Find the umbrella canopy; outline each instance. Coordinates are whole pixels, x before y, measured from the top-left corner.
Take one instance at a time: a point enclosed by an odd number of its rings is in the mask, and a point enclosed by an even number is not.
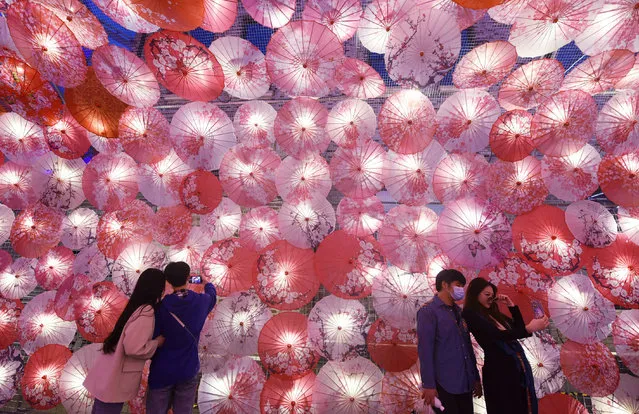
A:
[[[332,184],[328,165],[322,156],[315,154],[311,154],[299,159],[290,156],[284,159],[275,171],[275,182],[277,191],[284,201],[293,202],[311,198],[315,195],[319,195],[325,197],[329,194]]]
[[[612,334],[615,348],[619,356],[625,365],[630,371],[636,374],[639,370],[639,310],[635,309],[631,310],[622,310],[613,324],[613,329]]]
[[[265,414],[272,413],[296,413],[311,412],[312,404],[313,389],[316,377],[314,373],[310,373],[296,380],[282,379],[272,376],[265,382],[260,398],[261,413]]]
[[[523,65],[514,71],[503,81],[499,91],[498,98],[500,105],[507,110],[521,109],[525,110],[534,108],[559,89],[564,79],[564,68],[558,60],[554,59],[545,58],[532,61]]]
[[[276,241],[281,239],[278,223],[278,216],[275,210],[266,206],[251,209],[242,216],[239,232],[240,242],[245,246],[253,250],[258,251],[264,248],[268,245]]]
[[[140,191],[145,198],[156,206],[165,207],[171,207],[180,204],[180,191],[183,181],[193,170],[190,166],[185,163],[172,149],[167,155],[159,161],[152,164],[141,164],[138,168],[138,182]]]
[[[92,282],[88,276],[83,274],[72,274],[65,279],[56,292],[54,303],[54,309],[57,316],[66,321],[74,321],[76,317],[76,311],[81,311],[84,307],[89,306],[92,292],[91,290]]]
[[[103,342],[112,331],[120,315],[123,311],[129,299],[111,282],[101,282],[93,285],[91,289],[91,295],[87,302],[86,306],[81,302],[75,301],[75,321],[79,332],[83,338],[91,342]]]
[[[210,213],[219,205],[222,200],[223,189],[218,179],[213,173],[203,170],[197,170],[188,174],[183,180],[180,186],[180,199],[183,205],[192,212],[198,214],[206,214]]]
[[[628,49],[632,52],[638,51],[636,41],[638,35],[636,21],[631,17],[634,10],[634,2],[626,0],[619,0],[612,3],[605,3],[589,24],[583,26],[584,29],[576,39],[576,44],[583,53],[591,56],[612,49]]]
[[[617,238],[617,224],[612,214],[602,205],[592,201],[584,200],[580,200],[569,205],[566,210],[566,223],[573,234],[581,243],[588,247],[600,248],[611,244]],[[597,252],[592,253],[597,255]]]
[[[334,230],[336,218],[333,208],[329,201],[322,197],[313,197],[315,198],[305,200],[295,203],[284,203],[281,208],[278,214],[278,222],[282,237],[293,245],[300,248],[316,248],[325,237]]]
[[[201,371],[204,373],[210,373],[218,371],[228,361],[230,357],[220,344],[220,338],[214,335],[214,333],[212,329],[214,312],[210,313],[205,322],[200,337],[200,341],[198,345],[201,364]]]
[[[237,8],[238,0],[204,0],[204,18],[201,27],[206,30],[217,33],[221,33],[226,31],[231,28],[236,19],[238,13]]]
[[[487,3],[473,0],[468,1],[442,0],[421,0],[419,3],[419,7],[427,7],[437,9],[456,17],[458,25],[460,31],[465,30],[481,20],[486,13],[486,9],[489,6],[482,6],[481,3]]]
[[[359,199],[355,199],[347,197],[342,198],[338,204],[336,212],[337,222],[340,228],[348,233],[358,237],[363,237],[372,235],[382,226],[384,217],[384,206],[377,196],[373,196],[367,198]]]
[[[168,2],[155,0],[131,0],[126,3],[142,18],[165,29],[179,31],[187,31],[195,29],[203,23],[204,11],[204,0],[197,0],[193,1],[181,0]]]
[[[400,372],[410,368],[417,362],[417,334],[414,328],[407,330],[398,329],[388,324],[382,319],[378,319],[372,325],[367,336],[367,348],[371,357],[372,361],[387,372]]]
[[[34,269],[37,264],[37,260],[22,257],[16,259],[14,262],[6,266],[0,273],[0,293],[3,298],[12,299],[20,299],[26,296],[30,293],[37,287],[38,283],[35,277]]]
[[[74,338],[76,330],[74,323],[65,321],[58,317],[54,309],[54,303],[56,292],[50,291],[38,295],[26,304],[20,316],[18,324],[19,330],[19,341],[22,348],[27,354],[31,355],[38,349],[51,344],[58,344],[62,345],[66,348]]]
[[[88,276],[92,282],[98,282],[104,280],[109,274],[113,260],[107,258],[100,252],[96,243],[93,243],[81,249],[76,256],[73,268],[74,273]]]
[[[548,193],[541,174],[541,162],[532,156],[528,156],[522,160],[511,163],[499,160],[493,164],[491,164],[487,179],[487,187],[491,189],[488,196],[491,203],[501,210],[513,214],[523,214],[544,203]]]
[[[450,154],[439,162],[433,174],[433,190],[436,197],[444,203],[471,196],[483,199],[487,197],[486,180],[487,182],[486,171],[489,167],[489,165],[481,154],[461,153],[463,154]]]
[[[24,363],[19,347],[13,346],[0,351],[0,407],[1,407],[8,403],[15,395],[19,385],[24,368]]]
[[[121,141],[117,138],[108,138],[100,136],[88,131],[87,133],[90,144],[98,153],[105,155],[111,155],[123,152],[124,150]]]
[[[363,101],[358,99],[346,99],[338,102],[329,113],[326,125],[326,131],[329,137],[339,146],[343,148],[353,148],[372,138],[375,132],[376,122],[376,118],[375,113],[370,105]]]
[[[330,142],[330,138],[326,132],[326,127],[328,116],[328,110],[318,100],[307,97],[297,97],[285,103],[278,112],[275,121],[274,132],[276,141],[282,148],[288,154],[298,158],[302,158],[308,153],[320,153],[326,150]]]
[[[621,156],[608,155],[603,158],[598,170],[598,177],[600,186],[603,191],[610,201],[625,207],[639,207],[639,182],[635,179],[639,173],[639,151],[634,151]]]
[[[386,152],[381,145],[371,140],[367,140],[366,142],[352,149],[338,148],[333,155],[330,164],[331,175],[335,188],[348,197],[359,199],[373,196],[384,188],[383,179],[384,163],[386,159]]]
[[[234,116],[233,123],[238,140],[240,143],[250,147],[269,147],[275,142],[274,127],[277,112],[271,105],[264,101],[256,100],[244,103],[238,108]]]
[[[0,361],[5,360],[1,356],[6,356],[7,348],[12,344],[18,340],[18,323],[20,315],[24,307],[20,300],[12,299],[0,298],[0,333],[2,334],[0,337]],[[3,398],[0,398],[0,402],[2,402]]]
[[[64,210],[78,208],[85,198],[82,187],[82,179],[86,166],[83,160],[79,159],[70,160],[59,157],[51,152],[42,156],[35,162],[34,169],[34,178],[36,187],[41,189],[40,202],[49,207]]]
[[[234,238],[229,238],[217,242],[210,246],[203,255],[201,263],[201,271],[203,276],[209,281],[215,285],[218,294],[225,297],[233,293],[248,290],[254,285],[255,279],[255,266],[259,255],[253,250],[241,245],[238,239]]]
[[[562,345],[560,357],[561,366],[568,380],[578,391],[589,394],[595,397],[602,397],[613,393],[617,387],[620,379],[619,368],[612,353],[603,343],[599,342],[588,344],[582,344],[572,341],[568,341]]]
[[[595,192],[598,187],[598,177],[597,173],[601,161],[601,157],[598,150],[590,145],[586,145],[571,155],[560,157],[554,157],[546,156],[541,159],[542,176],[543,180],[550,193],[559,198],[566,201],[575,201],[584,199]]]
[[[639,130],[636,125],[635,121],[639,115],[639,93],[632,90],[625,90],[617,93],[603,106],[598,116],[596,128],[596,133],[597,141],[604,150],[609,154],[620,155],[630,152],[639,145]]]
[[[409,369],[399,372],[385,372],[382,382],[381,407],[385,413],[398,414],[414,411],[419,412],[428,412],[422,397],[421,377],[419,365],[415,364]],[[476,408],[474,412],[478,412]]]
[[[548,395],[539,400],[539,408],[543,412],[573,414],[588,414],[588,411],[584,405],[576,399],[567,394],[559,393]]]
[[[153,218],[152,236],[154,240],[166,246],[174,245],[182,241],[187,237],[191,230],[192,220],[192,214],[187,208],[180,204],[170,207],[159,207]]]
[[[88,201],[95,207],[100,210],[116,210],[123,207],[135,199],[138,192],[138,167],[134,160],[129,156],[123,153],[108,155],[99,154],[92,158],[86,168],[82,178],[82,189]]]
[[[494,123],[489,134],[489,142],[492,152],[501,160],[512,162],[518,161],[523,159],[531,153],[534,148],[530,128],[533,117],[533,115],[526,111],[517,109],[503,113]]]
[[[177,244],[169,247],[166,253],[168,262],[175,262],[182,261],[186,263],[190,266],[192,275],[200,275],[201,258],[211,244],[211,238],[199,227],[192,227],[190,232],[184,240]]]
[[[375,0],[368,4],[360,20],[358,31],[358,37],[364,47],[371,52],[382,54],[386,52],[387,44],[392,32],[406,16],[409,10],[405,0]]]
[[[346,57],[335,74],[335,79],[338,84],[337,86],[340,91],[350,97],[362,99],[366,99],[375,98],[383,95],[386,90],[384,82],[378,72],[366,63],[358,59]]]
[[[104,214],[100,219],[97,230],[97,245],[101,253],[110,259],[115,260],[125,248],[135,243],[149,243],[152,239],[153,211],[147,204],[140,200],[135,200],[125,207],[119,210],[112,211]]]
[[[62,231],[62,225],[63,215],[57,211],[38,203],[22,211],[16,218],[12,226],[10,238],[13,249],[20,255],[29,258],[36,258],[41,256],[60,242]]]
[[[311,0],[305,4],[302,16],[302,20],[308,20],[320,23],[329,28],[337,37],[340,42],[344,42],[353,37],[357,30],[363,10],[360,1],[356,0]]]
[[[72,352],[65,346],[52,344],[44,347],[34,353],[29,359],[25,367],[23,376],[21,380],[21,391],[27,403],[32,407],[38,410],[45,410],[53,408],[61,402],[60,387],[60,379],[64,368],[66,364],[72,356]]]
[[[10,235],[10,231],[15,218],[14,211],[13,213],[12,209],[3,204],[0,204],[0,244],[4,243],[8,239]]]
[[[453,75],[453,82],[459,89],[468,88],[486,88],[495,84],[508,75],[516,62],[517,58],[517,54],[514,46],[507,42],[503,41],[495,41],[482,44],[476,47],[464,56],[456,66]]]
[[[149,268],[163,269],[167,262],[166,256],[164,251],[159,244],[152,243],[140,243],[136,244],[132,244],[124,249],[118,257],[113,266],[112,275],[112,280],[122,292],[128,296],[132,294],[134,288],[141,273],[145,270]]]
[[[588,58],[573,69],[566,76],[562,85],[562,89],[571,90],[581,90],[592,95],[598,94],[614,88],[616,83],[622,79],[630,70],[633,66],[635,62],[634,54],[628,50],[612,50],[595,55]]]
[[[639,396],[636,389],[639,389],[639,381],[637,378],[627,374],[621,374],[619,384],[613,395],[604,397],[596,397],[592,399],[593,405],[593,410],[598,413],[605,414],[622,414],[635,412],[639,410]]]
[[[234,203],[231,199],[224,197],[218,206],[209,214],[200,217],[200,226],[205,234],[214,241],[220,240],[231,237],[239,230],[242,215],[240,206]]]
[[[119,138],[126,153],[140,163],[150,164],[158,162],[167,156],[172,147],[169,138],[169,123],[159,110],[152,108],[139,108],[131,107],[125,111],[119,122]]]
[[[59,288],[61,284],[68,275],[72,273],[73,264],[75,257],[72,250],[63,246],[56,246],[50,250],[44,255],[39,258],[34,270],[35,272],[35,278],[40,286],[47,290],[55,290]]]
[[[294,14],[296,5],[293,0],[242,0],[242,4],[251,17],[260,24],[275,29],[284,26],[290,21]]]
[[[60,398],[65,409],[69,412],[81,414],[90,414],[93,406],[93,398],[83,384],[90,370],[99,356],[101,349],[101,345],[97,344],[91,344],[85,346],[74,352],[62,371],[59,381],[60,393]]]
[[[622,207],[618,207],[617,211],[617,215],[619,223],[619,226],[625,235],[635,244],[639,245],[639,209],[635,208],[631,208],[627,209]]]
[[[535,381],[536,396],[540,399],[547,395],[560,391],[566,380],[560,364],[560,347],[548,332],[541,331],[522,341],[526,357],[531,365],[533,377]]]
[[[0,166],[0,202],[4,203],[8,207],[12,209],[23,209],[39,199],[40,190],[34,186],[36,183],[34,170],[30,167],[24,166],[8,161]]]
[[[42,128],[34,123],[22,118],[19,114],[12,112],[0,114],[0,149],[7,158],[21,165],[32,165],[34,160],[48,152],[49,148],[45,140]]]
[[[77,122],[65,107],[62,118],[51,126],[44,128],[44,137],[50,149],[58,156],[67,159],[74,159],[82,157],[89,149],[91,145],[88,139],[88,132]]]
[[[151,33],[159,30],[159,27],[145,20],[134,11],[127,0],[96,0],[95,3],[107,16],[123,27],[131,31],[142,33]]]

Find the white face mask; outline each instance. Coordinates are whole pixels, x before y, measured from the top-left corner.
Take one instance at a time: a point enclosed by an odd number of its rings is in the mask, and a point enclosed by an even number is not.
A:
[[[463,287],[455,286],[453,286],[453,290],[451,294],[451,298],[452,297],[454,301],[458,301],[463,299],[465,294],[465,291]]]

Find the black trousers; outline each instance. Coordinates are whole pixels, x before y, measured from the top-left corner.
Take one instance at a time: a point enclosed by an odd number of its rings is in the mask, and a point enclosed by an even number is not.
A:
[[[434,411],[439,414],[473,414],[473,399],[472,392],[461,394],[451,394],[446,391],[438,384],[437,386],[438,397],[442,403],[445,411],[441,411],[435,408]]]

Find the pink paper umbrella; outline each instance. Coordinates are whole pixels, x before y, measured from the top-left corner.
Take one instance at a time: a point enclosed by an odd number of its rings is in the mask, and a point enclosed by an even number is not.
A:
[[[236,138],[231,121],[223,110],[211,103],[193,102],[183,106],[176,112],[171,121],[170,136],[176,153],[188,164],[193,168],[200,168],[206,170],[212,170],[219,169],[223,156],[236,142]]]
[[[62,371],[59,382],[60,392],[60,396],[62,404],[67,411],[80,414],[90,414],[94,403],[93,398],[83,384],[91,368],[101,353],[101,344],[91,344],[85,346],[74,352],[72,357],[68,361]]]
[[[206,30],[216,33],[221,33],[230,29],[235,21],[238,13],[238,4],[237,0],[204,0],[204,18],[201,27]]]
[[[108,259],[98,248],[97,243],[93,243],[80,250],[76,256],[73,268],[74,273],[88,276],[93,283],[96,283],[104,280],[111,273],[111,266],[113,263],[113,259]]]
[[[631,208],[627,209],[622,207],[618,207],[617,211],[617,215],[619,226],[625,235],[635,244],[639,245],[639,208]]]
[[[339,90],[346,95],[354,98],[369,99],[379,97],[385,93],[386,89],[384,82],[378,72],[366,63],[360,60],[353,58],[346,58],[336,72],[335,77]]]
[[[489,190],[488,196],[491,203],[501,210],[511,214],[523,214],[544,203],[548,193],[547,189],[542,178],[540,161],[529,155],[522,160],[512,163],[499,160],[490,166],[486,183]]]
[[[598,94],[614,88],[616,83],[624,77],[634,65],[635,59],[634,54],[628,50],[613,50],[598,54],[587,59],[571,70],[565,78],[561,88],[564,90],[581,90],[592,95]]]
[[[377,231],[382,226],[384,217],[384,207],[382,203],[375,195],[364,199],[354,199],[346,197],[342,198],[337,207],[336,216],[340,228],[348,233],[359,237],[363,237],[371,235]]]
[[[163,269],[167,262],[165,253],[160,245],[155,243],[147,243],[145,244],[133,244],[123,250],[113,265],[112,278],[117,287],[126,295],[130,296],[134,288],[141,273],[145,270],[149,268]]]
[[[36,259],[18,258],[10,265],[0,272],[0,293],[4,298],[11,299],[20,299],[26,296],[34,290],[37,286],[37,282],[34,273],[34,269],[37,264]]]
[[[327,1],[317,0],[310,0],[305,6],[302,17],[303,20],[310,20],[324,25],[330,29],[338,38],[342,43],[354,36],[357,30],[363,10],[359,1],[355,0],[331,0]]]
[[[37,187],[41,189],[40,202],[50,207],[64,210],[76,208],[86,199],[82,189],[82,178],[86,165],[81,159],[70,160],[61,158],[52,153],[48,153],[38,159],[35,164],[34,169],[34,177]]]
[[[60,396],[59,381],[63,370],[67,362],[72,357],[72,352],[65,346],[53,344],[36,352],[29,360],[24,369],[24,374],[20,381],[22,394],[27,402],[32,408],[40,410],[46,410],[51,409],[60,404]]]
[[[316,248],[319,244],[328,234],[332,232],[335,226],[335,213],[331,204],[324,197],[314,197],[314,198],[293,203],[284,203],[281,208],[278,214],[278,221],[280,230],[283,238],[295,246],[301,248]]]
[[[602,205],[593,201],[581,200],[571,203],[566,210],[566,223],[573,234],[581,243],[588,247],[601,248],[609,245],[613,243],[617,236],[617,223],[614,219],[614,216]],[[593,256],[599,252],[592,252]]]
[[[265,58],[261,51],[250,42],[239,37],[231,36],[225,36],[217,39],[210,45],[209,49],[215,56],[222,68],[224,75],[224,90],[232,96],[242,99],[256,99],[262,96],[269,90],[270,84],[270,79],[267,73]]]
[[[197,170],[188,174],[183,180],[180,187],[180,199],[183,205],[187,207],[192,212],[198,214],[207,214],[211,212],[218,206],[222,199],[223,189],[217,177],[212,172],[201,170]]]
[[[598,169],[598,177],[601,188],[610,201],[625,207],[639,207],[639,182],[636,178],[639,173],[639,152],[631,152],[627,154],[617,157],[609,155],[604,157]]]
[[[437,112],[437,121],[438,127],[436,135],[437,140],[442,144],[447,151],[456,152],[477,152],[488,146],[490,130],[500,114],[499,106],[496,100],[487,92],[477,89],[460,91],[446,99]]]
[[[335,188],[348,197],[357,198],[365,198],[373,196],[383,188],[383,169],[386,157],[386,152],[383,147],[370,139],[363,144],[352,149],[338,148],[331,159],[330,166],[331,175]]]
[[[447,157],[442,159],[437,166],[433,174],[433,190],[435,195],[441,202],[446,203],[461,198],[473,196],[484,200],[487,196],[487,188],[486,186],[487,176],[486,172],[489,166],[484,157],[479,154],[461,153],[463,154],[451,154]]]
[[[322,156],[315,154],[310,154],[301,159],[297,159],[289,156],[283,160],[275,172],[275,183],[279,194],[285,202],[294,202],[318,196],[326,197],[329,194],[332,184],[328,165]]]
[[[19,255],[30,258],[36,258],[41,256],[61,241],[63,214],[42,204],[38,203],[22,211],[16,218],[13,224],[10,237],[13,248]]]
[[[381,405],[383,412],[391,414],[400,414],[413,411],[418,412],[429,412],[424,403],[422,396],[422,387],[420,369],[418,364],[407,370],[399,372],[386,372],[382,381]],[[475,412],[480,413],[475,406]]]
[[[181,242],[175,245],[169,247],[166,253],[168,262],[174,262],[181,261],[185,262],[190,266],[192,275],[199,275],[200,273],[201,258],[207,249],[211,244],[211,239],[198,227],[192,227],[188,236]]]
[[[145,20],[134,12],[130,5],[128,0],[96,0],[95,3],[107,16],[123,27],[131,31],[142,33],[151,33],[159,30],[159,27]]]
[[[509,40],[517,49],[518,56],[531,57],[541,56],[555,51],[572,41],[592,23],[601,9],[602,3],[596,0],[580,0],[576,1],[558,0],[543,0],[531,7],[522,8],[512,26]]]
[[[224,74],[222,68],[213,54],[201,43],[187,34],[169,31],[160,31],[148,37],[145,43],[144,52],[145,59],[158,81],[169,90],[184,99],[207,102],[216,99],[221,93],[224,86]]]
[[[474,279],[477,275],[477,271],[457,264],[448,255],[441,253],[434,257],[432,261],[428,265],[426,276],[428,283],[433,294],[437,294],[436,285],[436,277],[439,272],[446,269],[454,269],[459,271],[466,276],[467,281]]]
[[[635,309],[631,310],[622,310],[613,324],[613,341],[617,352],[622,361],[631,372],[635,373],[639,372],[639,310]]]
[[[7,21],[11,35],[20,53],[29,64],[39,71],[43,78],[56,84],[68,88],[79,86],[84,80],[87,73],[86,60],[80,44],[72,32],[61,19],[43,5],[34,2],[20,1],[12,5],[7,12]]]
[[[359,414],[377,412],[381,411],[380,402],[383,375],[380,369],[369,360],[362,357],[356,357],[350,360],[341,362],[335,361],[330,361],[322,367],[317,375],[314,389],[313,406],[316,412],[346,412]]]
[[[0,244],[4,243],[9,237],[11,228],[15,219],[15,216],[12,209],[3,204],[0,204]]]
[[[505,110],[523,109],[525,110],[535,108],[543,101],[559,89],[564,79],[564,69],[561,63],[554,59],[538,59],[523,65],[509,75],[502,84],[499,91],[498,98],[500,104]]]
[[[251,209],[242,216],[239,233],[240,240],[243,245],[251,249],[258,251],[270,244],[281,239],[281,235],[279,231],[277,212],[270,207],[264,206]]]
[[[101,282],[93,285],[91,289],[91,296],[87,306],[78,307],[76,301],[76,323],[79,332],[83,338],[91,342],[104,342],[113,329],[120,315],[128,302],[128,298],[121,292],[117,288],[112,282]]]
[[[23,209],[32,203],[38,200],[41,191],[36,187],[35,174],[33,168],[16,164],[12,162],[6,162],[0,166],[0,201],[5,204],[10,208],[15,209]]]
[[[274,131],[276,142],[290,155],[300,158],[311,152],[320,153],[327,149],[330,139],[325,130],[328,116],[328,110],[316,99],[305,97],[298,97],[285,103],[276,116]]]
[[[614,85],[614,89],[619,90],[632,90],[639,86],[638,81],[639,83],[639,61],[635,60],[635,64],[633,66],[623,78],[617,81],[618,82]]]
[[[378,315],[390,325],[400,329],[415,329],[417,311],[434,296],[424,274],[407,272],[395,266],[388,266],[381,276],[375,279],[372,292],[373,306]]]
[[[92,12],[78,0],[49,0],[47,1],[36,1],[44,6],[55,14],[59,19],[63,21],[73,34],[83,46],[89,49],[95,49],[109,42],[106,31],[100,22]]]
[[[282,240],[273,243],[262,249],[257,260],[257,270],[256,291],[262,301],[273,308],[280,310],[291,310],[298,309],[309,303],[317,293],[320,282],[316,277],[313,265],[314,261],[314,255],[312,250],[298,248],[286,241]]]
[[[117,138],[108,138],[99,136],[89,131],[88,132],[88,138],[91,146],[99,153],[105,155],[111,155],[123,152],[124,150],[121,141]]]
[[[531,132],[534,144],[540,152],[546,155],[555,156],[564,156],[572,154],[584,146],[595,131],[595,123],[597,116],[597,106],[593,98],[585,92],[577,90],[557,92],[541,104],[534,116],[531,125]]]
[[[239,229],[241,218],[241,207],[225,196],[219,205],[210,213],[200,217],[200,225],[203,231],[214,241],[232,237]]]
[[[437,232],[440,248],[455,262],[474,269],[478,269],[499,263],[509,253],[512,243],[511,227],[505,215],[497,209],[478,200],[471,198],[464,198],[448,204],[440,216],[437,226]]]
[[[639,379],[627,374],[621,374],[619,384],[613,395],[592,398],[593,406],[593,411],[604,414],[626,413],[630,413],[639,409],[639,397],[637,394],[637,389],[639,389]]]
[[[61,240],[63,245],[73,250],[79,250],[87,246],[96,240],[97,232],[97,227],[99,219],[95,211],[85,208],[80,208],[72,211],[63,219],[62,228],[62,235]]]
[[[286,25],[291,19],[295,11],[295,2],[291,0],[242,0],[242,4],[251,17],[261,25],[275,29]]]
[[[488,13],[492,19],[500,23],[508,25],[512,25],[515,21],[524,8],[529,4],[529,0],[507,0],[500,4],[489,8]]]
[[[71,274],[62,283],[56,292],[54,303],[54,310],[57,316],[66,321],[74,321],[76,316],[76,311],[81,310],[89,305],[91,297],[91,290],[92,282],[89,277],[83,274]]]
[[[412,206],[398,205],[390,210],[385,217],[384,224],[379,232],[379,239],[382,251],[391,263],[405,270],[413,272],[425,272],[428,262],[437,254],[437,214],[425,206]]]
[[[0,332],[2,332],[2,338],[0,341],[0,355],[12,344],[18,339],[18,323],[19,317],[24,306],[19,300],[15,300],[0,298],[0,315],[2,316],[0,324]]]
[[[31,355],[38,349],[47,345],[56,344],[68,346],[74,338],[76,330],[74,323],[65,321],[58,317],[54,310],[55,291],[49,291],[38,295],[26,304],[24,309],[21,314],[19,321],[19,341],[22,348],[27,354]]]
[[[386,99],[380,110],[378,118],[378,126],[380,136],[389,149],[396,152],[407,154],[419,152],[426,148],[431,141],[437,129],[436,114],[432,104],[429,99],[418,90],[412,89],[405,89],[397,92]]]
[[[255,277],[255,269],[258,258],[257,252],[241,245],[238,239],[234,238],[229,238],[217,242],[210,246],[203,255],[201,263],[201,271],[203,276],[209,281],[215,285],[218,295],[226,297],[233,293],[248,290],[254,285]]]
[[[119,124],[119,138],[123,145],[125,152],[140,163],[150,164],[158,162],[167,156],[172,147],[169,138],[169,123],[159,110],[152,108],[140,108],[130,107],[124,113],[120,119]]]
[[[617,387],[619,382],[619,368],[614,356],[608,348],[603,343],[599,342],[588,344],[582,344],[572,341],[568,341],[562,345],[560,360],[562,368],[569,382],[580,392],[586,393],[596,397],[601,397],[612,394]]]
[[[180,191],[184,178],[193,171],[191,167],[183,162],[183,160],[171,149],[167,156],[155,163],[151,164],[141,164],[138,169],[138,180],[140,192],[149,201],[157,206],[168,207],[176,205],[181,202],[180,195]]]
[[[9,159],[21,165],[30,165],[39,157],[50,150],[45,140],[42,128],[34,123],[23,118],[15,112],[11,112],[0,115],[0,151]]]
[[[392,151],[388,152],[384,163],[383,176],[383,181],[388,192],[397,202],[409,205],[421,205],[435,201],[432,184],[433,180],[433,175],[437,166],[446,156],[446,152],[438,142],[433,141],[423,151],[413,154],[398,154]]]
[[[320,355],[332,361],[341,361],[358,356],[358,350],[364,350],[368,319],[368,313],[360,301],[343,299],[330,295],[318,301],[311,310],[308,317],[308,324],[309,338],[315,349]]]
[[[303,377],[293,380],[283,379],[273,376],[268,379],[264,385],[260,398],[261,413],[276,412],[292,413],[297,412],[312,412],[312,399],[315,380],[316,376],[311,372]]]
[[[372,361],[387,372],[400,372],[408,369],[416,363],[418,358],[417,347],[417,335],[414,327],[407,329],[399,329],[388,324],[383,319],[378,319],[372,325],[367,336],[367,348],[371,357]]]
[[[363,46],[371,52],[382,54],[386,52],[386,47],[389,39],[392,32],[406,16],[409,9],[406,0],[375,0],[368,4],[360,21],[358,29],[358,36]]]
[[[266,147],[270,146],[275,142],[274,129],[274,124],[277,112],[271,105],[266,102],[257,100],[244,103],[237,110],[234,116],[233,123],[237,137],[239,142],[250,147]]]
[[[458,57],[461,47],[461,34],[454,16],[437,9],[419,9],[415,11],[411,11],[393,30],[386,46],[385,59],[386,67],[390,78],[404,87],[424,87],[439,83],[445,75],[454,65]]]
[[[530,154],[534,148],[530,129],[533,115],[526,111],[522,110],[512,110],[503,114],[496,120],[491,129],[489,136],[489,142],[492,152],[500,159],[506,161],[513,162],[522,160]]]
[[[562,157],[543,157],[541,161],[542,173],[542,177],[550,193],[559,198],[566,201],[575,201],[580,200],[592,194],[598,187],[598,181],[597,172],[601,161],[601,157],[596,149],[590,145],[586,145],[576,152],[570,155]]]
[[[120,208],[135,199],[138,192],[138,167],[134,160],[129,156],[119,152],[118,154],[106,155],[99,154],[92,159],[87,166],[82,178],[82,186],[85,196],[92,205],[101,210],[115,210]]]
[[[475,48],[465,55],[457,65],[453,74],[453,83],[459,88],[486,88],[491,86],[498,82],[508,75],[516,62],[517,58],[517,54],[515,48],[510,43],[503,41],[496,41],[483,44]]]
[[[91,145],[88,139],[88,131],[81,126],[72,116],[69,111],[65,108],[64,114],[61,120],[51,126],[44,128],[44,137],[50,149],[57,155],[63,158],[70,159],[74,159],[79,158],[87,152]]]
[[[170,207],[159,207],[154,216],[152,232],[154,240],[166,246],[174,245],[184,240],[190,232],[192,221],[192,215],[190,211],[182,205],[178,205]]]
[[[35,268],[35,277],[39,285],[46,290],[55,290],[59,288],[64,279],[72,273],[73,264],[75,257],[72,250],[66,247],[61,246],[57,246],[48,251],[47,253],[39,258]]]
[[[346,99],[337,103],[329,113],[326,125],[326,131],[329,137],[339,146],[343,148],[353,148],[373,137],[376,125],[376,117],[372,107],[362,100],[354,99]]]
[[[344,58],[343,48],[336,35],[327,27],[313,21],[296,21],[288,24],[275,33],[268,44],[266,58],[268,72],[272,81],[280,90],[292,96],[307,96],[322,97],[329,93],[336,69]]]
[[[424,7],[437,9],[450,15],[456,17],[460,31],[467,29],[482,19],[482,18],[486,13],[486,9],[490,6],[470,0],[470,3],[479,6],[471,8],[467,6],[465,1],[447,0],[423,0],[419,2],[419,7],[424,8]]]
[[[597,121],[596,132],[597,141],[607,154],[620,155],[630,152],[639,147],[639,128],[636,121],[639,116],[639,93],[635,91],[623,91],[616,94],[608,100],[599,113]]]
[[[576,39],[576,45],[586,54],[592,56],[605,51],[615,49],[630,49],[631,52],[637,52],[637,38],[638,34],[635,16],[634,2],[630,0],[618,0],[610,3],[606,2],[592,21],[585,25],[581,33]]]
[[[152,239],[153,210],[141,200],[135,200],[122,209],[105,213],[100,219],[97,229],[97,245],[100,251],[108,258],[115,260],[126,247],[134,243],[149,243]]]
[[[550,333],[544,331],[535,334],[531,337],[524,339],[522,344],[524,348],[525,354],[532,368],[532,374],[535,381],[535,386],[537,398],[541,398],[547,395],[560,391],[566,381],[560,363],[560,347],[555,341]]]
[[[240,144],[230,149],[223,158],[220,167],[220,181],[229,198],[238,204],[245,207],[255,207],[268,204],[278,195],[275,183],[275,172],[280,165],[281,160],[277,153],[269,148],[254,148],[246,147]]]

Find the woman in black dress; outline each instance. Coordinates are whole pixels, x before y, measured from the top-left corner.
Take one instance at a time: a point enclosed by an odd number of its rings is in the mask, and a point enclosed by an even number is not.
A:
[[[487,414],[538,414],[532,370],[517,339],[530,337],[533,332],[545,329],[548,325],[548,317],[536,319],[525,325],[520,311],[507,296],[497,294],[497,287],[483,278],[476,278],[468,285],[463,312],[463,316],[471,332],[484,351],[483,383]],[[508,317],[499,311],[498,302],[506,304],[513,318]]]

